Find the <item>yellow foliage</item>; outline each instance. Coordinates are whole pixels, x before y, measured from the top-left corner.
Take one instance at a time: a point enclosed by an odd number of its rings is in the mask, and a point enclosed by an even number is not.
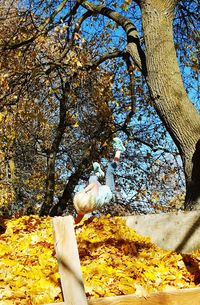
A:
[[[199,272],[200,251],[188,257],[189,264],[196,257],[198,264],[198,269],[194,269],[192,273],[188,271],[184,262],[185,256],[174,252],[161,249],[152,243],[150,238],[138,235],[134,230],[127,227],[125,221],[118,217],[113,217],[105,216],[100,219],[94,218],[91,223],[84,222],[81,228],[77,229],[77,238],[86,293],[88,297],[100,297],[116,295],[135,294],[139,296],[158,291],[181,288],[191,288],[200,283],[200,270]]]
[[[31,305],[35,305],[58,302],[62,300],[57,261],[54,254],[54,245],[51,225],[49,217],[45,218],[40,218],[37,216],[26,216],[21,218],[10,220],[7,224],[7,228],[6,233],[0,236],[0,299],[4,305],[17,304],[23,305],[27,304]]]
[[[192,288],[200,285],[200,250],[192,254],[182,255],[171,251],[167,251],[159,248],[151,242],[150,238],[141,236],[132,229],[127,227],[125,221],[118,217],[112,217],[108,216],[86,220],[76,227],[76,232],[86,293],[88,297],[99,297],[132,294],[139,296],[145,296],[151,292],[171,290],[181,288]],[[21,218],[8,221],[6,233],[0,236],[0,305],[37,305],[58,302],[62,300],[57,261],[55,257],[51,223],[51,217],[27,216]]]
[[[11,202],[15,200],[15,196],[14,187],[13,189],[12,185],[4,183],[0,183],[0,206],[1,208],[4,204],[5,206],[10,204]]]

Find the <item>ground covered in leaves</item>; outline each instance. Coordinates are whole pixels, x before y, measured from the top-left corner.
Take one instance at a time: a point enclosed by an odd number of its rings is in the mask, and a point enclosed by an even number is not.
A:
[[[132,229],[128,228],[123,220],[119,217],[112,217],[106,216],[99,219],[95,218],[90,222],[85,222],[82,227],[77,228],[77,238],[86,293],[88,297],[100,297],[131,294],[135,294],[139,296],[144,296],[151,292],[162,291],[166,291],[175,289],[200,287],[200,250],[191,255],[183,255],[161,249],[152,243],[150,239],[139,235]]]
[[[8,221],[5,234],[0,235],[0,305],[32,305],[52,303],[63,300],[62,299],[57,262],[55,256],[52,230],[50,218],[40,218],[37,216],[26,216],[21,218]]]
[[[139,235],[133,230],[127,227],[124,221],[119,217],[102,216],[104,217],[84,220],[76,227],[76,232],[79,250],[86,293],[88,297],[98,297],[120,295],[133,293],[139,296],[156,291],[162,290],[163,291],[174,289],[200,287],[200,251],[190,255],[183,255],[163,250],[151,243],[150,239]],[[39,218],[38,216],[26,216],[21,218],[8,221],[6,232],[0,236],[0,305],[37,305],[58,302],[62,301],[62,297],[57,262],[55,257],[53,237],[50,217]]]

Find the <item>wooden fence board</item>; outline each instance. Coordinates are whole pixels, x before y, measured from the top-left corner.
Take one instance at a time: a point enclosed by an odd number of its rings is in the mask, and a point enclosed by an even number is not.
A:
[[[108,297],[93,299],[88,300],[88,305],[200,305],[200,288],[195,288],[191,289],[183,289],[167,292],[160,292],[151,294],[145,297],[140,297],[133,295],[126,295],[122,296]],[[65,305],[64,301],[63,303],[45,304],[48,305]],[[72,305],[74,305],[73,302]]]
[[[194,288],[192,289],[183,289],[167,292],[160,292],[151,294],[146,297],[140,297],[132,295],[119,296],[111,297],[107,297],[89,300],[87,305],[200,305],[200,288]]]
[[[183,253],[190,253],[193,251],[200,249],[200,210],[195,211],[183,211],[157,214],[137,215],[128,216],[124,217],[128,226],[136,230],[140,234],[145,236],[149,236],[154,243],[163,249],[177,251]]]
[[[64,305],[87,305],[87,301],[83,285],[81,269],[76,238],[74,230],[74,220],[72,216],[68,216],[64,217],[55,217],[53,220],[53,226],[55,243],[56,255],[58,262],[59,269],[61,280],[62,289],[64,301]]]
[[[60,303],[56,303],[44,304],[45,305],[65,305],[65,303],[63,302],[58,302]]]

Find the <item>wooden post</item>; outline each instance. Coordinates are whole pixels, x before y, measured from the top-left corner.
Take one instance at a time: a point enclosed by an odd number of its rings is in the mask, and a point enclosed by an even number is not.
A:
[[[53,217],[53,226],[55,243],[56,255],[58,262],[61,279],[61,283],[64,300],[64,305],[88,305],[87,300],[84,289],[84,285],[83,285],[81,269],[76,238],[74,228],[74,220],[72,216],[68,216],[64,217]]]

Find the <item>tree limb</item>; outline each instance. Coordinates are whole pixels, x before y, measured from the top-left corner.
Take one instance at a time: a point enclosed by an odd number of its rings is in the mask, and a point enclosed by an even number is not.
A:
[[[86,69],[91,69],[95,68],[102,63],[107,60],[119,57],[123,57],[124,53],[123,51],[117,50],[114,52],[110,53],[106,53],[101,56],[96,60],[90,63],[85,65],[83,68]]]
[[[81,5],[86,9],[89,11],[93,12],[95,14],[100,14],[107,17],[112,20],[114,21],[123,28],[127,35],[127,43],[126,52],[129,53],[136,66],[141,70],[144,76],[146,76],[147,72],[146,65],[146,61],[144,52],[141,47],[139,37],[136,28],[130,19],[128,19],[123,16],[119,13],[111,9],[106,7],[103,5],[96,5],[88,1],[85,1],[77,0],[78,3],[82,2]]]
[[[50,26],[50,24],[54,19],[63,9],[68,1],[69,0],[63,0],[59,6],[54,10],[52,14],[43,21],[37,29],[37,33],[34,34],[30,37],[29,38],[22,41],[12,43],[12,44],[6,47],[6,49],[16,49],[25,45],[31,44],[34,41],[41,35],[45,35],[51,30],[54,28],[55,24],[54,24]],[[81,4],[83,0],[78,1],[80,2],[76,2],[76,3],[72,9],[66,14],[64,18],[66,19],[71,16],[76,14],[78,8]],[[45,29],[47,25],[49,25],[47,29],[45,31]]]

